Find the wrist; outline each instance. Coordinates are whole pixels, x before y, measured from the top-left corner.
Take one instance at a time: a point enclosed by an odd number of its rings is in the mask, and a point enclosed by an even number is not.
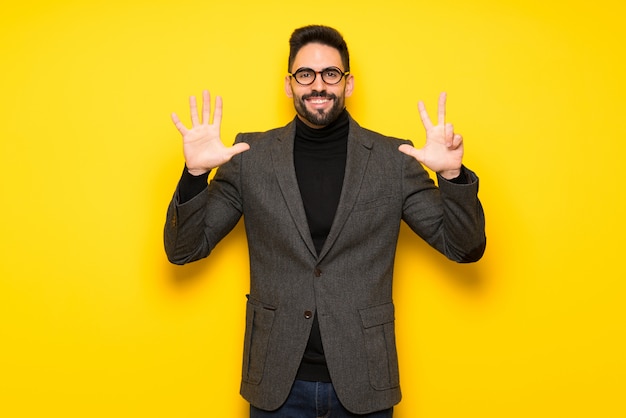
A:
[[[187,168],[187,172],[193,176],[197,177],[200,176],[204,175],[210,171],[211,170],[197,169],[192,169],[188,167]]]
[[[444,170],[438,173],[440,176],[447,180],[452,180],[460,176],[462,171],[461,172],[461,168],[457,169],[451,170]]]

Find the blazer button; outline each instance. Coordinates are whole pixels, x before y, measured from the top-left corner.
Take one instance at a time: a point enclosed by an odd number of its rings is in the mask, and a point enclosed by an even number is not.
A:
[[[307,319],[311,319],[313,317],[313,313],[310,311],[308,310],[304,312],[304,318]]]
[[[316,277],[320,277],[322,275],[322,271],[317,266],[314,271],[315,278]]]

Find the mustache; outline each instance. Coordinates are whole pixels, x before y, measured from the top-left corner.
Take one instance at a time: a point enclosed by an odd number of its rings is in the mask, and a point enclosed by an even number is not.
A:
[[[302,100],[306,100],[314,97],[327,98],[334,100],[336,99],[336,95],[335,95],[331,93],[330,94],[325,91],[321,91],[321,92],[314,91],[314,92],[302,96]]]

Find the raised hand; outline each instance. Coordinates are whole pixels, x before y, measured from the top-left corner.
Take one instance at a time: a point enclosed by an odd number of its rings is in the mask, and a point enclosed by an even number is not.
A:
[[[464,151],[462,135],[454,133],[453,125],[445,122],[446,106],[446,92],[440,94],[438,105],[438,118],[437,125],[433,125],[429,117],[423,102],[418,102],[418,107],[421,119],[426,132],[426,143],[422,148],[418,149],[406,144],[400,145],[399,150],[404,153],[415,158],[418,161],[433,171],[448,179],[457,178],[461,171],[462,161]]]
[[[199,115],[195,96],[191,96],[189,101],[192,126],[189,130],[174,112],[171,116],[172,121],[183,137],[183,150],[187,168],[192,175],[201,175],[227,162],[235,155],[250,149],[249,145],[245,143],[239,143],[229,147],[224,146],[220,138],[220,127],[222,115],[222,99],[218,95],[216,99],[212,122],[211,119],[211,98],[209,91],[203,90],[202,114],[200,118]]]

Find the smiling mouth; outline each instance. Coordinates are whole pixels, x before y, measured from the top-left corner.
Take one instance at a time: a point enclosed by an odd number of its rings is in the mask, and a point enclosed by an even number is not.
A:
[[[307,99],[308,102],[312,104],[324,104],[329,102],[333,99],[327,98],[322,98],[316,97],[318,98],[313,98]]]
[[[312,106],[317,107],[322,107],[328,104],[333,102],[335,98],[332,94],[323,94],[315,93],[308,95],[304,96],[303,99]]]

